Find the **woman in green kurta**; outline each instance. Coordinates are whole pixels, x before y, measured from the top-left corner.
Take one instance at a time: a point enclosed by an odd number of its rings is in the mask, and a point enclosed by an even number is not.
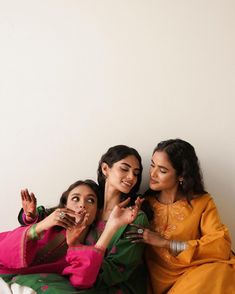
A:
[[[131,243],[123,236],[127,231],[131,230],[131,226],[127,225],[120,228],[112,238],[109,238],[110,234],[107,233],[106,223],[112,210],[126,197],[130,196],[133,205],[141,182],[142,168],[141,158],[136,150],[124,145],[117,145],[109,149],[102,157],[99,163],[98,172],[98,181],[102,194],[104,195],[102,209],[100,209],[96,222],[92,226],[85,240],[85,245],[94,245],[102,247],[105,251],[104,258],[99,272],[97,276],[96,282],[92,288],[84,290],[77,289],[77,293],[90,294],[96,293],[109,294],[142,294],[146,293],[146,271],[144,266],[142,257],[144,248],[144,245],[140,243]],[[137,217],[133,223],[145,226],[148,224],[146,215],[142,212],[139,212]],[[37,218],[43,217],[47,212],[41,207],[40,212]],[[33,210],[32,218],[37,215]],[[44,293],[50,293],[45,289]],[[22,216],[20,218],[22,223]]]

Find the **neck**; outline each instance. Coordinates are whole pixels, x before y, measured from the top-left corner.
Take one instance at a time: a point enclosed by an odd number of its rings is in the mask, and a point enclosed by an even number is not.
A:
[[[171,204],[183,198],[182,194],[177,190],[173,189],[175,190],[171,190],[169,191],[167,190],[161,191],[158,198],[161,203],[166,204]]]
[[[120,200],[121,192],[114,189],[107,184],[105,185],[104,200],[104,205],[102,210],[101,211],[100,219],[102,220],[106,220],[108,219],[111,212],[115,206],[116,205],[120,203]]]

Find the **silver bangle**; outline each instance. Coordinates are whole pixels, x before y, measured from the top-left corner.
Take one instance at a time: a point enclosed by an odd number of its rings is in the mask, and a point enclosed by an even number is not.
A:
[[[172,240],[170,242],[170,251],[171,251],[173,255],[177,255],[181,252],[185,250],[187,247],[187,242]]]

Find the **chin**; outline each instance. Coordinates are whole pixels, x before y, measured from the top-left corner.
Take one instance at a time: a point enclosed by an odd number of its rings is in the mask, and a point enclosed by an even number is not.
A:
[[[162,190],[158,187],[160,186],[150,184],[149,186],[151,190],[156,191]]]
[[[120,189],[120,192],[125,194],[129,194],[131,190],[132,189],[127,189],[124,188]]]

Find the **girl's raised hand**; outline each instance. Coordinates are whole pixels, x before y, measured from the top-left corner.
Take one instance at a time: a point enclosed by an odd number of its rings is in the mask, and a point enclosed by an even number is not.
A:
[[[139,210],[143,201],[143,199],[141,199],[138,197],[136,201],[134,206],[126,207],[130,200],[130,198],[128,198],[117,205],[115,206],[110,215],[108,221],[106,225],[114,226],[118,228],[124,225],[125,225],[129,224],[133,222],[137,216]]]
[[[35,196],[32,192],[30,193],[29,194],[28,189],[22,189],[21,192],[21,198],[23,210],[25,214],[26,221],[28,222],[32,222],[36,217],[37,211],[36,213],[37,200]]]

